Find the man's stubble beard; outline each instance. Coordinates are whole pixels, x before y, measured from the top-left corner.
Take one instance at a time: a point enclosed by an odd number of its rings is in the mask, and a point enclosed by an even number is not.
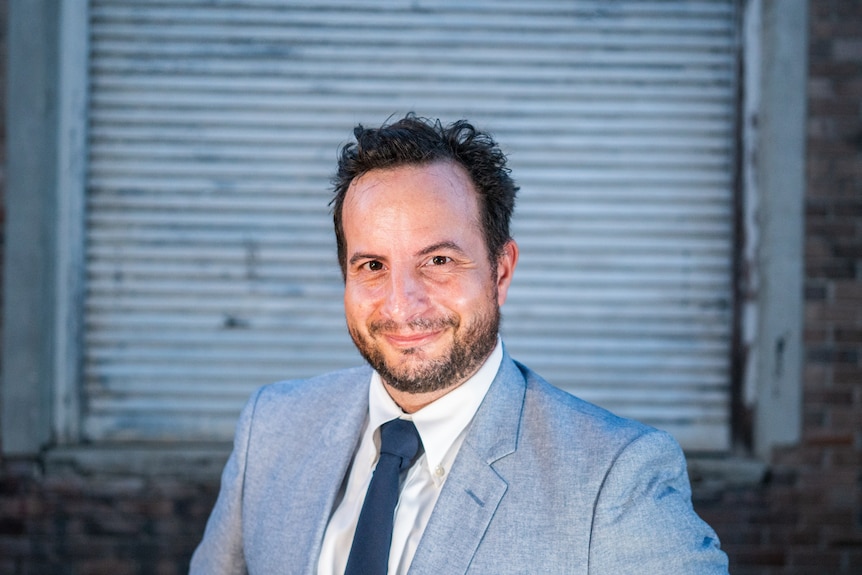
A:
[[[495,300],[488,313],[479,315],[472,324],[459,330],[460,324],[455,317],[449,316],[432,320],[418,320],[408,323],[409,328],[420,331],[433,331],[441,329],[451,329],[454,333],[450,348],[439,358],[421,360],[416,364],[402,365],[389,365],[379,347],[373,341],[376,332],[394,331],[398,324],[386,321],[376,322],[369,327],[370,337],[360,334],[352,325],[348,325],[349,332],[359,352],[378,373],[386,384],[399,391],[414,394],[440,391],[459,385],[475,373],[481,366],[496,346],[500,320],[500,311]],[[401,351],[404,359],[422,352],[414,348]]]

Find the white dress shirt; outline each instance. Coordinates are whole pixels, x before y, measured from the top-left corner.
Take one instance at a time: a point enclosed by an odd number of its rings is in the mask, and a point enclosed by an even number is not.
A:
[[[405,414],[389,395],[375,371],[372,376],[369,388],[369,413],[349,472],[343,495],[328,523],[318,563],[318,575],[343,575],[363,502],[379,453],[379,428],[383,423],[400,417],[414,422],[422,441],[424,452],[408,471],[404,479],[395,513],[388,571],[389,575],[403,575],[407,572],[441,490],[464,439],[468,425],[478,409],[497,373],[503,357],[502,345],[499,337],[495,349],[479,370],[467,381],[439,399],[412,414]]]

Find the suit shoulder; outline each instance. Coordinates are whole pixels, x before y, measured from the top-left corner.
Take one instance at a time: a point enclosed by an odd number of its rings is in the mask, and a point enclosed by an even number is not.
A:
[[[293,406],[301,406],[305,409],[313,410],[332,403],[341,398],[358,394],[364,394],[372,373],[369,366],[361,366],[336,371],[304,379],[284,380],[262,386],[252,397],[258,408],[282,404],[289,404]]]
[[[607,446],[609,442],[622,446],[632,442],[643,435],[658,432],[655,428],[634,420],[620,416],[606,409],[578,397],[551,384],[531,369],[516,362],[526,381],[525,413],[527,425],[541,417],[542,421],[573,437],[597,440]]]

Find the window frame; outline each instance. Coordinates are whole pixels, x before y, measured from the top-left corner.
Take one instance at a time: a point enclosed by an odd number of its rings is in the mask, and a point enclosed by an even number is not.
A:
[[[53,461],[99,461],[86,455],[80,443],[80,387],[83,344],[88,58],[88,5],[39,1],[10,4],[8,23],[7,143],[27,143],[20,146],[8,145],[7,203],[2,380],[2,452],[8,456],[34,456],[48,449],[56,453]],[[766,460],[773,447],[797,442],[801,434],[803,290],[804,175],[807,61],[807,0],[793,0],[780,6],[749,0],[744,5],[744,95],[741,114],[740,269],[749,271],[737,280],[740,359],[737,395],[740,415],[735,418],[733,433],[741,420],[751,418],[751,439],[740,440],[742,456]],[[177,445],[152,448],[152,453],[176,449]]]
[[[85,186],[87,149],[88,39],[88,3],[38,1],[10,3],[8,15],[7,119],[6,248],[4,260],[4,332],[2,364],[2,448],[5,455],[33,455],[50,446],[74,443],[78,439],[79,385],[84,290]]]

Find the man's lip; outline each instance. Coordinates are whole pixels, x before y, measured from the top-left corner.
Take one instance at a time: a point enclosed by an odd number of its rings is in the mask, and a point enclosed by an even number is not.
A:
[[[407,348],[417,347],[429,342],[437,338],[442,331],[435,331],[429,332],[403,334],[386,333],[382,336],[392,345],[396,347]]]

